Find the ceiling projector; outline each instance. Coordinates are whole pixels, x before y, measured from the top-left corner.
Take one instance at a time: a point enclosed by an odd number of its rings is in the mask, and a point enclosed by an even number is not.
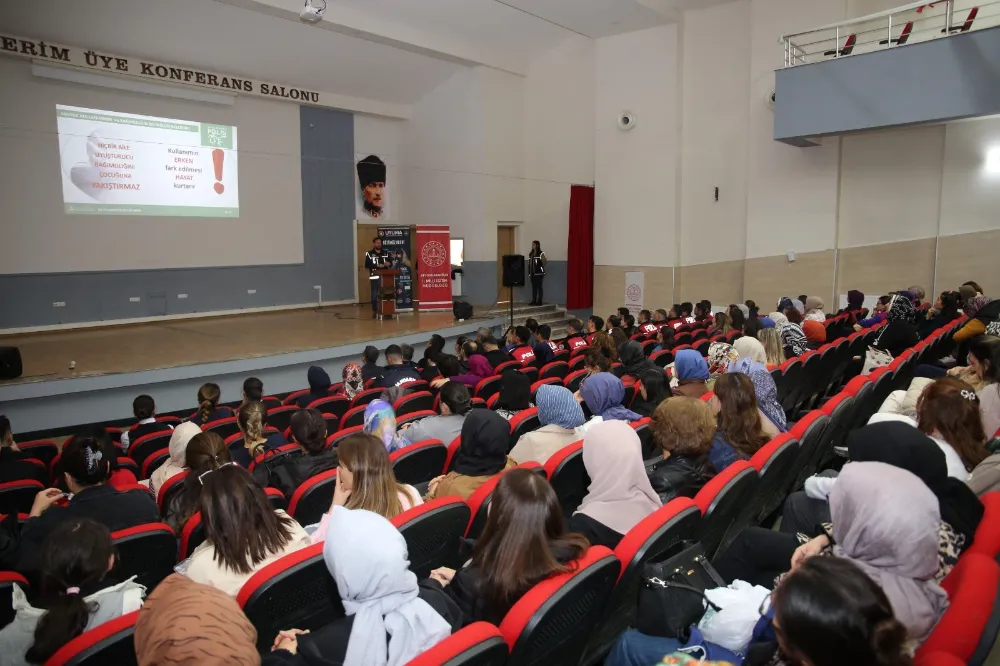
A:
[[[300,20],[306,23],[316,23],[321,20],[326,9],[326,4],[325,0],[322,0],[320,4],[313,4],[313,0],[306,0],[304,7],[299,16]]]

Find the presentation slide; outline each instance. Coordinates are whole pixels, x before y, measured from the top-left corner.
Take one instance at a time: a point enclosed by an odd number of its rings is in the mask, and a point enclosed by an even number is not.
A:
[[[64,207],[66,214],[239,218],[237,151],[237,127],[211,124],[60,105],[56,105]]]

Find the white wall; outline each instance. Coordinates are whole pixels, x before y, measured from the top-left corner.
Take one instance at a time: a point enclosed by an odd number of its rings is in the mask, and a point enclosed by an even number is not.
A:
[[[986,171],[986,156],[991,150],[1000,151],[1000,117],[955,123],[947,126],[945,136],[941,214],[941,235],[952,235],[1000,229],[1000,173]]]
[[[595,264],[603,265],[673,266],[676,244],[677,178],[680,147],[679,132],[680,125],[679,42],[677,25],[668,25],[597,40],[596,57],[595,174]],[[616,117],[626,108],[636,113],[637,125],[629,131],[619,130]]]

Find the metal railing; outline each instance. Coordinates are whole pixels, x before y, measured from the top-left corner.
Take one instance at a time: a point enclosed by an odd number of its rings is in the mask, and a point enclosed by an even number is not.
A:
[[[779,39],[784,51],[784,67],[791,67],[898,47],[1000,25],[1000,0],[944,0],[936,2],[916,2],[889,10],[793,34],[783,35]]]

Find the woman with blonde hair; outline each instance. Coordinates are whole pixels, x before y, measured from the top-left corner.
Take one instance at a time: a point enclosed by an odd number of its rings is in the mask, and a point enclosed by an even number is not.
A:
[[[764,348],[766,356],[766,365],[769,371],[783,364],[786,360],[783,343],[777,328],[772,327],[762,329],[758,332],[757,336]]]
[[[243,447],[234,446],[231,452],[233,461],[245,468],[249,466],[250,462],[258,455],[268,450],[276,448],[285,443],[284,436],[279,433],[272,433],[268,434],[264,432],[267,422],[268,409],[260,402],[254,402],[243,405],[240,409],[237,418],[237,424],[243,436]]]

